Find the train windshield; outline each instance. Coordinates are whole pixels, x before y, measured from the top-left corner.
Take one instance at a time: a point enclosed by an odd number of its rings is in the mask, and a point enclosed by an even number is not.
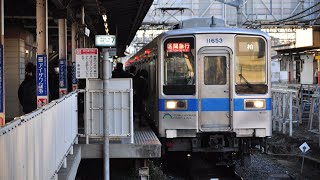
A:
[[[194,51],[194,37],[184,37],[182,38],[171,38],[166,40],[164,44],[164,93],[169,95],[180,94],[195,94],[195,67],[194,56],[191,51]]]
[[[236,63],[235,71],[236,69],[235,78],[236,82],[235,89],[237,94],[266,94],[268,89],[267,84],[267,72],[266,43],[264,39],[260,37],[236,36],[236,52],[235,65]]]

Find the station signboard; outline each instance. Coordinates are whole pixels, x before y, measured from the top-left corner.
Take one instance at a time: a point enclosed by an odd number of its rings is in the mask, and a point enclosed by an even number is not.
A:
[[[78,83],[76,76],[76,62],[72,62],[72,91],[76,90],[78,86],[77,82]]]
[[[59,93],[60,97],[61,97],[66,94],[67,94],[67,64],[66,66],[67,62],[66,59],[60,59],[59,62]]]
[[[115,47],[116,45],[116,36],[114,35],[96,35],[95,38],[95,46],[100,47]]]
[[[96,48],[80,48],[76,49],[76,78],[79,79],[94,78],[98,78],[98,49]]]
[[[37,107],[39,108],[43,106],[48,103],[48,69],[47,64],[48,66],[47,59],[47,55],[37,55],[37,74],[36,72],[37,79],[36,77],[37,83]]]

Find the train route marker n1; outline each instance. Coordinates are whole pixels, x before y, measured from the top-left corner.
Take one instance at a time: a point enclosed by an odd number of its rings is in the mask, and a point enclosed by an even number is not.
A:
[[[309,145],[305,142],[299,147],[303,154],[304,153],[306,153],[309,149],[310,151],[310,149]]]

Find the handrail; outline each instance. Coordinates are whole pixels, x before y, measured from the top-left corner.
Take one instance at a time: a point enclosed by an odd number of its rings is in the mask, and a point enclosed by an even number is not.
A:
[[[75,91],[57,100],[51,102],[45,106],[25,115],[16,118],[11,122],[0,128],[0,180],[24,180],[28,179],[37,180],[52,179],[56,177],[58,171],[65,161],[67,155],[71,149],[77,138],[78,125],[77,120],[77,97],[78,91]]]

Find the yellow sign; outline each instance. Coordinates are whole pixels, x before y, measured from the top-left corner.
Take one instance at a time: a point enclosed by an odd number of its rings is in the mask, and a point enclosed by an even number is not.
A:
[[[316,61],[317,60],[320,60],[320,56],[318,55],[319,56],[315,56]]]

